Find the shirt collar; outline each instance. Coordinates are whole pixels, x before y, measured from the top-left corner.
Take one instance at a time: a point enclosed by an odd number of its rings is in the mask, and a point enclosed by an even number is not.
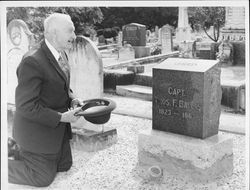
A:
[[[51,45],[47,39],[45,39],[45,42],[47,46],[57,61],[58,61],[59,57],[60,57],[60,53]]]

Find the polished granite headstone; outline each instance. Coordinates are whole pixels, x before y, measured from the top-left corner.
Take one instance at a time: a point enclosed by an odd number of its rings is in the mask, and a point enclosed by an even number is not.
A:
[[[170,58],[153,68],[153,129],[175,133],[204,139],[218,133],[219,120],[220,114],[221,91],[220,80],[220,72],[219,62],[215,60],[172,58]]]
[[[123,29],[123,35],[122,33],[123,40],[123,44],[127,43],[132,45],[133,46],[146,46],[146,27],[147,26],[136,23],[131,23],[129,24],[124,26]]]

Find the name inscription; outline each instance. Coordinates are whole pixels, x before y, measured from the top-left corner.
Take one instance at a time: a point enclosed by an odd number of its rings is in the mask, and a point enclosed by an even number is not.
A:
[[[133,31],[137,30],[137,27],[133,26],[126,27],[126,30],[129,31]]]
[[[201,105],[198,104],[193,102],[194,101],[185,101],[184,98],[187,97],[187,94],[185,90],[180,88],[168,87],[167,92],[169,97],[170,94],[171,98],[164,98],[158,99],[160,98],[155,97],[155,103],[159,105],[158,112],[159,114],[167,117],[172,116],[182,117],[184,119],[192,119],[193,117],[189,110],[194,110],[200,112],[201,110]]]

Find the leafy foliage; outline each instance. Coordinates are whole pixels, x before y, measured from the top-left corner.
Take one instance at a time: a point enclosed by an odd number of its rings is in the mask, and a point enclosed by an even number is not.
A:
[[[218,41],[220,33],[220,29],[225,23],[225,7],[189,7],[188,11],[189,13],[189,20],[193,29],[199,30],[201,28],[205,31],[206,35],[212,40],[216,42]],[[212,36],[207,32],[210,27],[213,26],[213,34]]]
[[[94,24],[95,24],[102,21],[103,20],[103,16],[101,11],[100,8],[96,7],[11,7],[7,8],[7,25],[11,20],[16,19],[21,19],[25,21],[34,35],[36,40],[39,41],[43,38],[43,30],[44,32],[43,23],[44,19],[50,14],[54,12],[65,13],[70,15],[75,26],[75,31],[77,35],[81,34],[82,35],[87,35],[89,36],[95,32],[94,29]]]
[[[103,14],[104,18],[104,19],[101,23],[95,24],[98,29],[110,28],[114,26],[117,26],[121,28],[125,25],[131,23],[139,23],[147,26],[148,29],[152,28],[156,26],[162,27],[163,25],[168,24],[176,27],[177,26],[178,14],[178,8],[176,7],[101,7],[101,10]]]
[[[111,34],[113,28],[118,26],[121,30],[124,25],[131,23],[139,23],[147,26],[147,30],[153,28],[156,26],[161,27],[166,24],[177,27],[178,15],[178,7],[9,7],[7,10],[7,24],[13,19],[22,19],[27,23],[32,33],[34,33],[37,40],[43,39],[43,21],[51,12],[57,12],[66,13],[70,15],[75,26],[77,35],[81,35],[90,36],[95,33],[95,30],[102,29],[107,29],[111,30],[106,34]],[[192,28],[197,30],[199,29],[203,29],[210,39],[216,42],[219,38],[219,30],[225,23],[225,7],[189,7],[188,11],[189,13],[189,20]],[[213,35],[211,35],[206,31],[213,26]]]

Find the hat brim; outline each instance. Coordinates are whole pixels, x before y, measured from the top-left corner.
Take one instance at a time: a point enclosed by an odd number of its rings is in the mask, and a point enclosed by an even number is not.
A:
[[[84,104],[81,108],[81,110],[74,115],[81,116],[82,116],[88,121],[95,124],[103,124],[109,121],[111,113],[116,107],[116,103],[113,101],[109,99],[88,99],[90,100],[86,100],[83,102]],[[95,109],[90,109],[88,108],[92,108],[95,107]]]

